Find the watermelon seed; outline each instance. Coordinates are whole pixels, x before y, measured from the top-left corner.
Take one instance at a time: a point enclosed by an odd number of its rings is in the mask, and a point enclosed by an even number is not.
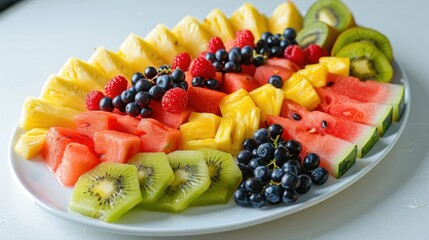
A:
[[[322,122],[322,128],[327,128],[328,124],[324,119]]]
[[[298,114],[293,114],[292,116],[294,120],[298,121],[301,120],[301,116]]]
[[[325,84],[327,85],[325,86],[328,86],[329,87],[334,85],[334,82],[329,82]]]

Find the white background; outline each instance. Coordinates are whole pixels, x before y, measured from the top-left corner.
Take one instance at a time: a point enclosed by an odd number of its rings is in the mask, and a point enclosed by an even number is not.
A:
[[[57,73],[68,57],[73,56],[87,60],[95,47],[102,45],[114,51],[131,31],[144,37],[159,21],[172,28],[184,15],[191,14],[201,20],[214,7],[220,8],[228,15],[245,1],[199,1],[195,0],[179,1],[43,1],[22,1],[0,14],[0,109],[2,113],[0,119],[0,231],[0,239],[142,239],[112,234],[65,221],[49,214],[32,203],[18,188],[12,177],[8,165],[9,139],[20,115],[21,104],[26,96],[37,96],[43,83],[49,74]],[[249,228],[217,234],[180,238],[185,239],[343,239],[429,239],[429,161],[428,149],[429,143],[428,104],[429,82],[427,78],[429,33],[427,27],[429,2],[420,0],[397,1],[387,0],[372,1],[368,0],[353,1],[344,1],[352,11],[358,24],[378,29],[389,37],[393,46],[395,58],[405,70],[411,85],[411,114],[404,132],[395,147],[378,166],[362,179],[341,193],[313,207],[287,217]],[[281,0],[252,2],[262,12],[269,15]],[[301,0],[295,3],[303,13],[313,1]]]

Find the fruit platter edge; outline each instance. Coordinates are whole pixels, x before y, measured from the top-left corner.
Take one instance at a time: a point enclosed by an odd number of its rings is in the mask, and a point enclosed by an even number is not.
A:
[[[201,207],[192,207],[183,212],[174,214],[148,211],[137,208],[124,215],[122,219],[115,223],[107,223],[68,211],[67,205],[73,189],[61,186],[42,161],[24,161],[14,152],[13,147],[23,132],[17,124],[11,137],[9,148],[9,166],[14,179],[21,189],[30,200],[43,209],[58,217],[90,227],[127,235],[152,236],[185,236],[219,232],[233,230],[250,226],[277,219],[305,209],[323,201],[342,191],[364,176],[382,160],[390,151],[398,140],[408,120],[410,109],[410,85],[405,73],[396,60],[391,63],[395,71],[392,83],[405,85],[405,108],[399,123],[393,123],[383,138],[380,139],[366,157],[357,160],[353,167],[343,176],[339,179],[330,178],[325,185],[311,189],[309,193],[301,197],[296,204],[279,208],[269,208],[262,211],[258,209],[241,208],[233,203],[232,198],[227,204]]]

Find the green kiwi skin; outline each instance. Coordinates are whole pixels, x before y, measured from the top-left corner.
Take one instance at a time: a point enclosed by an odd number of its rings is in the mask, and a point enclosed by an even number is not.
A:
[[[377,48],[373,44],[365,42],[355,42],[349,44],[344,47],[337,53],[336,57],[346,57],[350,58],[350,75],[358,78],[362,80],[373,80],[381,82],[390,82],[393,76],[393,69],[391,64],[382,52]],[[364,74],[356,72],[355,67],[360,60],[366,60],[369,62],[370,66],[376,72],[369,74]]]
[[[362,27],[355,27],[348,29],[340,34],[334,44],[331,54],[334,57],[341,49],[343,47],[350,43],[362,41],[363,42],[368,42],[374,44],[379,50],[383,52],[387,59],[388,59],[390,63],[393,59],[393,53],[390,41],[386,36],[374,29]]]
[[[325,21],[325,23],[335,28],[338,32],[342,32],[347,29],[355,26],[355,21],[353,15],[345,4],[339,0],[320,0],[311,5],[304,18],[304,27],[309,26],[315,22],[319,22],[324,20],[319,18],[319,13],[322,11],[328,11],[332,14],[336,16],[337,23],[333,24]]]
[[[322,22],[316,22],[312,24],[301,29],[297,34],[296,40],[301,47],[301,48],[305,48],[311,44],[316,44],[328,51],[330,51],[338,35],[337,30],[330,26]],[[312,39],[313,35],[316,38]]]

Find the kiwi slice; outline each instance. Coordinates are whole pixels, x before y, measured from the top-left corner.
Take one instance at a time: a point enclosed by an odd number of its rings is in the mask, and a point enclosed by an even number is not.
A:
[[[136,166],[138,170],[139,179],[142,196],[142,204],[152,203],[156,201],[164,192],[166,188],[170,185],[174,178],[174,174],[171,168],[167,157],[165,153],[161,152],[157,152],[155,153],[139,153],[129,160],[129,164],[132,164]]]
[[[167,155],[171,167],[175,176],[173,181],[165,190],[163,195],[154,203],[144,205],[143,207],[150,210],[156,210],[172,212],[178,212],[187,208],[194,200],[208,189],[210,185],[210,181],[209,170],[204,160],[203,154],[201,152],[193,150],[178,150]]]
[[[340,34],[335,42],[333,47],[331,53],[334,56],[345,46],[350,43],[355,42],[363,41],[364,42],[368,42],[374,44],[379,50],[383,52],[386,57],[391,62],[393,58],[392,48],[389,40],[386,36],[379,32],[373,29],[362,27],[354,27],[349,29],[348,29]]]
[[[304,48],[311,44],[316,44],[329,51],[332,47],[339,33],[332,27],[322,22],[316,22],[307,26],[300,30],[297,34],[296,40],[301,47]]]
[[[133,165],[117,163],[104,162],[82,175],[78,180],[75,185],[69,205],[69,208],[74,211],[90,217],[97,218],[103,221],[110,222],[118,220],[123,214],[127,212],[142,200],[139,183],[137,168]]]
[[[337,30],[337,31],[341,32],[351,27],[355,26],[355,22],[352,14],[346,5],[339,0],[320,0],[311,5],[305,16],[304,21],[304,27],[308,26],[316,22],[323,22],[331,26]]]
[[[350,75],[354,76],[362,80],[374,80],[382,82],[388,82],[392,79],[393,73],[392,67],[390,63],[383,53],[376,47],[372,44],[365,42],[356,42],[348,44],[344,47],[337,53],[336,57],[346,57],[350,58]]]
[[[223,204],[227,202],[232,196],[234,192],[240,183],[242,179],[242,175],[240,170],[234,159],[231,154],[223,152],[218,150],[204,148],[202,149],[198,149],[203,155],[205,161],[208,167],[211,181],[210,188],[201,195],[193,201],[191,205],[198,205],[198,206],[214,204]]]

